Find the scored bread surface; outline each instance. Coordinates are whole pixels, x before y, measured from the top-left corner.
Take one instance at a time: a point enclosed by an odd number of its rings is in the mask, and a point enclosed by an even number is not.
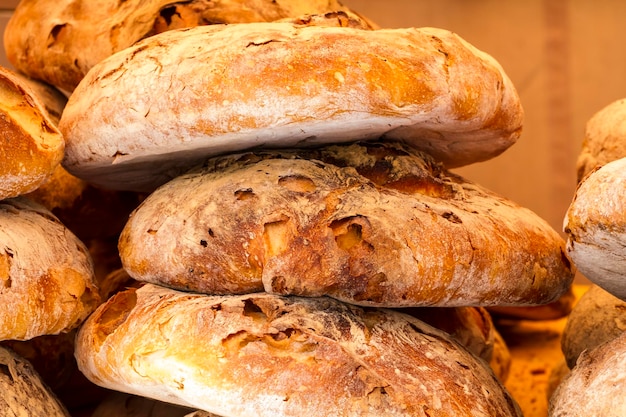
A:
[[[83,80],[69,99],[59,126],[68,143],[63,165],[74,175],[105,187],[149,191],[207,156],[257,147],[297,147],[383,138],[403,141],[428,152],[451,168],[495,157],[516,142],[522,128],[523,112],[517,92],[497,61],[449,31],[433,28],[363,30],[347,27],[320,27],[271,22],[204,26],[165,32],[146,39],[98,63]]]
[[[240,293],[264,290],[273,293],[313,296],[327,295],[355,304],[395,307],[407,306],[500,305],[541,304],[553,301],[566,291],[574,276],[564,252],[565,241],[535,213],[449,172],[426,155],[397,144],[363,143],[314,149],[255,152],[212,158],[202,167],[161,186],[134,211],[121,234],[118,247],[123,265],[133,278],[186,290],[210,293]]]
[[[521,416],[519,409],[485,363],[453,341],[448,335],[407,315],[382,309],[364,309],[327,298],[282,297],[264,293],[235,296],[211,296],[180,292],[146,283],[141,289],[123,291],[111,298],[96,311],[81,328],[77,339],[76,354],[80,370],[95,383],[107,387],[228,416],[401,416]]]

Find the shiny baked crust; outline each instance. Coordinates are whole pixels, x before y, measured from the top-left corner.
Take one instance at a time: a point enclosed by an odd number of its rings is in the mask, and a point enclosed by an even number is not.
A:
[[[0,67],[0,130],[2,137],[0,144],[0,199],[16,197],[34,190],[50,177],[55,168],[59,165],[64,155],[65,141],[35,89],[21,77],[16,75],[13,71]]]
[[[98,63],[83,80],[69,99],[59,125],[67,141],[65,168],[76,176],[105,187],[141,191],[150,191],[208,156],[258,147],[297,147],[382,138],[402,141],[429,153],[451,168],[493,158],[514,144],[522,131],[523,112],[517,92],[497,61],[447,30],[429,28],[363,30],[347,27],[321,27],[272,22],[206,26],[170,31],[153,36]]]
[[[0,256],[0,340],[12,339],[23,340],[47,334],[57,334],[77,327],[96,307],[100,302],[91,259],[84,244],[63,225],[47,209],[23,197],[0,201],[0,243],[3,247]]]
[[[574,276],[564,252],[564,239],[535,213],[445,170],[429,156],[402,145],[387,143],[363,143],[342,146],[336,145],[316,149],[255,152],[212,158],[202,167],[165,184],[149,196],[130,217],[121,234],[118,247],[123,266],[133,278],[186,290],[222,294],[260,291],[307,296],[328,295],[350,303],[391,307],[422,306],[515,305],[544,304],[556,299],[567,290]]]
[[[122,2],[111,0],[94,2],[87,0],[38,0],[20,2],[11,17],[4,32],[4,43],[8,60],[16,68],[32,77],[46,82],[71,93],[85,75],[96,63],[144,38],[169,30],[200,25],[273,21],[288,18],[296,18],[325,13],[342,11],[350,14],[349,23],[359,19],[364,25],[374,27],[373,23],[355,14],[336,0],[198,0],[184,1],[158,0],[126,0]]]
[[[76,354],[80,369],[91,381],[106,387],[228,416],[381,416],[430,416],[434,415],[521,416],[519,408],[484,362],[468,352],[446,334],[407,315],[382,309],[365,309],[345,304],[329,298],[308,298],[284,297],[261,293],[238,296],[214,296],[186,293],[148,284],[136,290],[132,289],[117,294],[99,308],[82,326],[77,337]]]

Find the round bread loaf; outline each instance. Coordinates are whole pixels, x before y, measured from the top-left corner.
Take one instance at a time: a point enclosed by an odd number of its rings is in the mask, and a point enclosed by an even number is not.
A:
[[[619,337],[603,344],[592,350],[583,352],[580,356],[576,365],[558,386],[550,400],[549,417],[587,417],[591,416],[614,417],[623,417],[626,413],[626,397],[623,390],[626,385],[626,332]]]
[[[46,334],[56,334],[75,328],[91,313],[100,302],[91,259],[84,244],[52,215],[47,209],[23,197],[0,201],[0,243],[2,247],[0,254],[0,340],[12,339],[23,340]]]
[[[255,147],[296,147],[381,138],[403,141],[427,152],[451,168],[489,159],[501,153],[517,140],[522,128],[523,112],[518,95],[509,79],[496,61],[451,32],[432,28],[386,29],[367,31],[346,27],[303,26],[284,23],[251,23],[227,25],[213,25],[170,31],[153,36],[108,58],[94,66],[69,99],[59,125],[67,141],[65,168],[76,176],[103,187],[149,192],[211,155],[238,151]]]
[[[33,191],[43,183],[52,173],[62,160],[64,154],[65,142],[54,122],[50,117],[45,106],[29,83],[8,69],[0,67],[0,130],[2,137],[0,144],[0,200],[18,196]]]
[[[564,240],[537,214],[443,169],[429,156],[398,144],[370,142],[313,149],[233,154],[208,160],[204,167],[171,181],[154,192],[134,211],[121,234],[118,246],[123,266],[133,278],[185,290],[222,294],[260,291],[307,296],[328,295],[350,303],[391,307],[546,304],[566,292],[574,276],[564,252]]]
[[[49,388],[40,378],[29,362],[8,349],[0,347],[0,393],[0,414],[4,417],[71,417],[68,412]]]
[[[76,355],[80,369],[93,382],[112,389],[204,410],[223,416],[379,416],[471,415],[476,416],[522,416],[517,405],[484,362],[468,352],[446,334],[408,315],[384,309],[364,309],[327,298],[284,297],[261,293],[238,296],[212,296],[180,292],[149,284],[136,290],[131,289],[118,293],[101,306],[82,326],[77,337]]]
[[[45,81],[71,93],[92,66],[116,52],[132,45],[141,39],[172,29],[222,23],[238,23],[272,21],[305,15],[341,11],[353,14],[350,10],[335,0],[200,0],[182,1],[160,0],[127,0],[122,2],[110,0],[96,2],[84,0],[39,0],[19,2],[4,31],[4,43],[8,60],[16,68],[33,78]]]
[[[579,184],[564,220],[564,230],[567,236],[567,253],[580,272],[591,281],[622,300],[626,300],[626,192],[626,157],[608,163],[592,172]]]
[[[615,297],[600,287],[592,285],[588,291],[581,297],[569,316],[562,335],[561,344],[562,350],[569,368],[573,368],[580,354],[586,350],[591,350],[601,344],[617,337],[626,330],[626,302]]]
[[[597,167],[612,161],[626,157],[626,99],[620,99],[611,103],[593,115],[587,122],[581,151],[578,157],[577,164],[577,177],[579,182],[589,173]]]

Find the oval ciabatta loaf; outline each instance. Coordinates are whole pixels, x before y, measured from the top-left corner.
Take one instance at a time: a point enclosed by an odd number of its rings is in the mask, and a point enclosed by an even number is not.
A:
[[[430,153],[450,167],[486,160],[500,154],[517,140],[522,128],[523,111],[516,90],[498,63],[453,33],[435,28],[416,28],[367,31],[346,27],[303,26],[284,23],[252,23],[206,26],[165,32],[142,41],[97,64],[82,81],[68,101],[59,126],[68,143],[63,165],[73,174],[93,183],[110,188],[150,191],[208,156],[258,147],[288,147],[384,138],[403,141]]]
[[[213,158],[204,167],[169,182],[150,195],[129,218],[118,242],[121,260],[128,273],[136,279],[206,293],[239,293],[257,291],[308,296],[328,295],[350,303],[391,307],[543,304],[554,300],[567,290],[574,276],[564,252],[564,239],[535,213],[449,172],[425,154],[394,143],[363,143],[314,149],[247,153]]]
[[[29,362],[8,349],[0,346],[0,393],[0,415],[4,417],[70,417],[69,413],[50,389],[42,380]]]
[[[180,292],[147,284],[136,290],[132,289],[116,294],[98,309],[82,326],[77,337],[76,355],[81,371],[92,381],[105,387],[204,410],[229,417],[246,416],[390,416],[522,416],[519,408],[484,362],[468,352],[446,334],[410,316],[383,309],[364,309],[327,298],[284,297],[263,293],[235,296],[212,296]]]
[[[622,158],[606,164],[592,172],[579,184],[564,220],[564,230],[567,236],[567,252],[578,270],[591,281],[622,300],[626,300],[626,192],[626,158]]]
[[[0,243],[2,247],[0,254],[0,340],[12,339],[23,340],[46,334],[56,334],[75,328],[92,312],[100,302],[91,259],[84,244],[63,225],[45,208],[22,197],[0,201]]]
[[[626,333],[622,333],[620,336],[593,349],[582,353],[573,369],[560,383],[550,400],[549,417],[587,417],[591,416],[606,417],[623,417],[626,413],[626,397],[623,390],[626,385]]]
[[[113,0],[103,0],[96,2],[84,0],[39,0],[20,2],[11,17],[4,32],[4,43],[8,59],[14,67],[28,75],[70,92],[75,88],[91,67],[116,52],[132,45],[141,39],[172,29],[219,23],[234,23],[272,21],[287,18],[294,18],[309,14],[321,14],[340,11],[351,13],[350,9],[335,0],[199,0],[183,1],[161,0],[128,0],[121,2]]]
[[[30,83],[10,70],[0,66],[0,199],[12,198],[33,191],[49,178],[62,159],[64,154],[65,142],[38,93]]]

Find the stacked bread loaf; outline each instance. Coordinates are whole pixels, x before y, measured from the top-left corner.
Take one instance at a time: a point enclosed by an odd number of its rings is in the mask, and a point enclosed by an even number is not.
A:
[[[522,130],[523,111],[515,88],[497,61],[449,31],[432,28],[377,29],[373,23],[335,2],[185,2],[114,2],[95,13],[76,13],[76,0],[64,8],[47,1],[25,2],[18,7],[5,40],[9,58],[16,67],[71,94],[58,124],[65,141],[63,165],[70,175],[98,189],[147,195],[119,232],[118,255],[125,272],[141,284],[114,293],[81,326],[74,351],[81,371],[93,382],[106,388],[226,416],[380,416],[437,415],[520,416],[520,409],[503,386],[507,360],[485,307],[551,304],[567,292],[573,276],[560,236],[534,213],[448,170],[495,157],[515,143]],[[86,45],[77,31],[98,26],[110,34]],[[464,318],[455,325],[439,320],[443,308]],[[32,65],[42,59],[54,65]]]
[[[626,100],[617,100],[599,111],[588,121],[582,148],[577,163],[579,184],[564,220],[564,229],[567,235],[567,251],[579,271],[592,282],[592,286],[576,306],[569,317],[562,341],[562,348],[571,372],[558,387],[551,400],[550,416],[586,416],[590,415],[621,416],[626,412],[626,402],[621,394],[626,378],[626,341],[624,333],[626,326],[625,306],[626,296],[626,249],[626,201],[623,196],[626,185]]]

